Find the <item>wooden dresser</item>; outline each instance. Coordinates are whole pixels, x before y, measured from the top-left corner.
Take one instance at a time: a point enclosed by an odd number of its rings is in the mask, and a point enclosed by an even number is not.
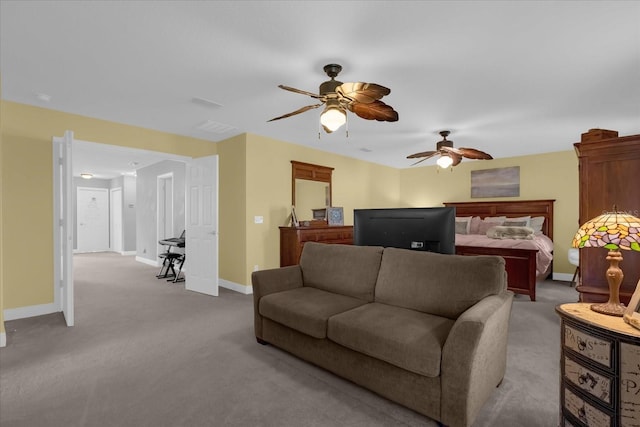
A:
[[[353,244],[353,226],[317,226],[313,227],[280,227],[280,267],[298,264],[303,247],[305,243],[311,241],[315,242],[339,244]]]
[[[640,331],[625,323],[621,317],[603,315],[592,311],[589,303],[571,303],[557,306],[556,311],[561,319],[560,400],[560,426],[586,427],[601,427],[636,426],[640,425]]]
[[[619,211],[625,211],[635,216],[640,216],[640,186],[638,182],[638,172],[640,168],[640,135],[617,137],[617,132],[598,129],[593,129],[582,135],[582,142],[573,144],[579,159],[579,224],[576,224],[576,231],[581,224],[607,211],[612,211],[615,204]],[[594,248],[586,248],[579,251],[580,282],[576,288],[580,293],[580,302],[604,302],[608,300],[609,289],[606,274],[608,266],[606,249]],[[620,265],[624,273],[624,277],[620,290],[620,301],[627,304],[640,277],[640,252],[628,251],[621,251],[624,259]]]

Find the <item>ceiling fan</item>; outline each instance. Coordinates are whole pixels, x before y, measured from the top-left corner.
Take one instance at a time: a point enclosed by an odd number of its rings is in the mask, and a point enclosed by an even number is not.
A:
[[[492,156],[482,151],[472,148],[453,148],[453,141],[447,139],[450,133],[448,130],[444,130],[438,133],[444,138],[436,144],[436,151],[428,151],[416,153],[406,157],[409,159],[418,158],[423,158],[410,166],[412,166],[439,154],[441,156],[437,161],[438,166],[445,168],[456,166],[461,162],[463,157],[470,158],[468,159],[489,160],[494,158]]]
[[[323,67],[325,73],[332,79],[322,83],[319,88],[319,95],[283,85],[277,86],[283,89],[318,99],[320,103],[306,106],[287,114],[273,118],[269,122],[293,116],[325,105],[325,109],[321,115],[320,122],[325,132],[330,133],[336,130],[346,123],[346,109],[362,118],[372,120],[394,122],[398,120],[398,113],[390,106],[379,100],[390,93],[390,89],[374,83],[365,83],[361,82],[343,83],[334,79],[340,72],[343,66],[336,64],[329,64]]]

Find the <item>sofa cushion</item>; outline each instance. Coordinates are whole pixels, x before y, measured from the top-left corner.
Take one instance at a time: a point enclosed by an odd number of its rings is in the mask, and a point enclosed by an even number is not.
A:
[[[354,350],[385,361],[393,365],[418,374],[430,377],[438,377],[440,373],[440,363],[443,345],[450,330],[455,322],[449,319],[403,308],[377,303],[370,303],[334,316],[329,319],[327,337],[337,343]]]
[[[300,265],[302,269],[304,286],[309,286],[335,293],[359,298],[368,302],[372,302],[374,297],[374,290],[382,256],[383,247],[356,246],[335,244],[325,244],[314,242],[306,242],[303,248],[300,261]]]
[[[375,301],[387,304],[416,310],[453,319],[482,299],[487,296],[500,293],[506,290],[506,275],[504,258],[496,256],[472,256],[450,255],[385,247],[375,292]]]
[[[360,299],[332,293],[310,287],[302,287],[286,291],[270,294],[261,298],[259,302],[259,312],[263,316],[291,328],[319,339],[326,338],[327,334],[327,320],[331,316],[359,306],[366,303]]]

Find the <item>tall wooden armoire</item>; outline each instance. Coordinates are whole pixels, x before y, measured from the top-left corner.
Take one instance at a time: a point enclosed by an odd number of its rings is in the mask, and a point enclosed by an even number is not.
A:
[[[600,129],[592,129],[582,135],[581,142],[574,144],[579,160],[579,223],[576,227],[603,213],[612,211],[615,205],[618,211],[624,211],[635,216],[640,216],[640,135],[618,137],[618,132]],[[606,259],[607,250],[602,248],[584,248],[579,250],[580,282],[576,288],[580,293],[580,300],[584,302],[606,302],[609,294],[606,273],[609,263]],[[640,278],[640,252],[630,251],[621,251],[623,259],[620,265],[625,275],[620,289],[620,301],[627,305]]]

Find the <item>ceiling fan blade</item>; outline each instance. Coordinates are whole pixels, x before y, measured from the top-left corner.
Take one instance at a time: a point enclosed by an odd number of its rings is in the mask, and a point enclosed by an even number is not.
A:
[[[410,166],[413,166],[422,162],[428,159],[429,158],[424,158],[416,162],[411,164]]]
[[[380,101],[374,101],[370,103],[365,103],[355,102],[347,104],[348,109],[363,119],[372,120],[392,122],[398,121],[398,113],[390,106]]]
[[[390,89],[374,83],[354,82],[356,83],[348,82],[341,85],[336,88],[336,93],[350,102],[356,102],[368,104],[380,99],[384,96],[390,94]]]
[[[414,158],[418,158],[425,157],[424,161],[425,160],[431,157],[432,157],[438,153],[438,151],[428,151],[424,152],[421,152],[417,153],[407,156],[408,159]]]
[[[285,90],[305,95],[307,95],[313,98],[319,99],[323,99],[324,97],[320,95],[298,89],[291,87],[283,85],[279,85],[278,87]]]
[[[474,159],[485,159],[489,160],[494,158],[493,157],[487,153],[484,152],[476,149],[470,148],[459,148],[458,150],[462,156],[467,158]]]
[[[449,154],[453,161],[451,167],[456,166],[462,161],[462,158],[463,156],[456,153],[451,153]]]
[[[322,106],[324,104],[316,104],[314,105],[310,105],[306,106],[287,114],[268,120],[268,122],[269,122],[289,117],[305,112],[309,110],[317,108]]]

